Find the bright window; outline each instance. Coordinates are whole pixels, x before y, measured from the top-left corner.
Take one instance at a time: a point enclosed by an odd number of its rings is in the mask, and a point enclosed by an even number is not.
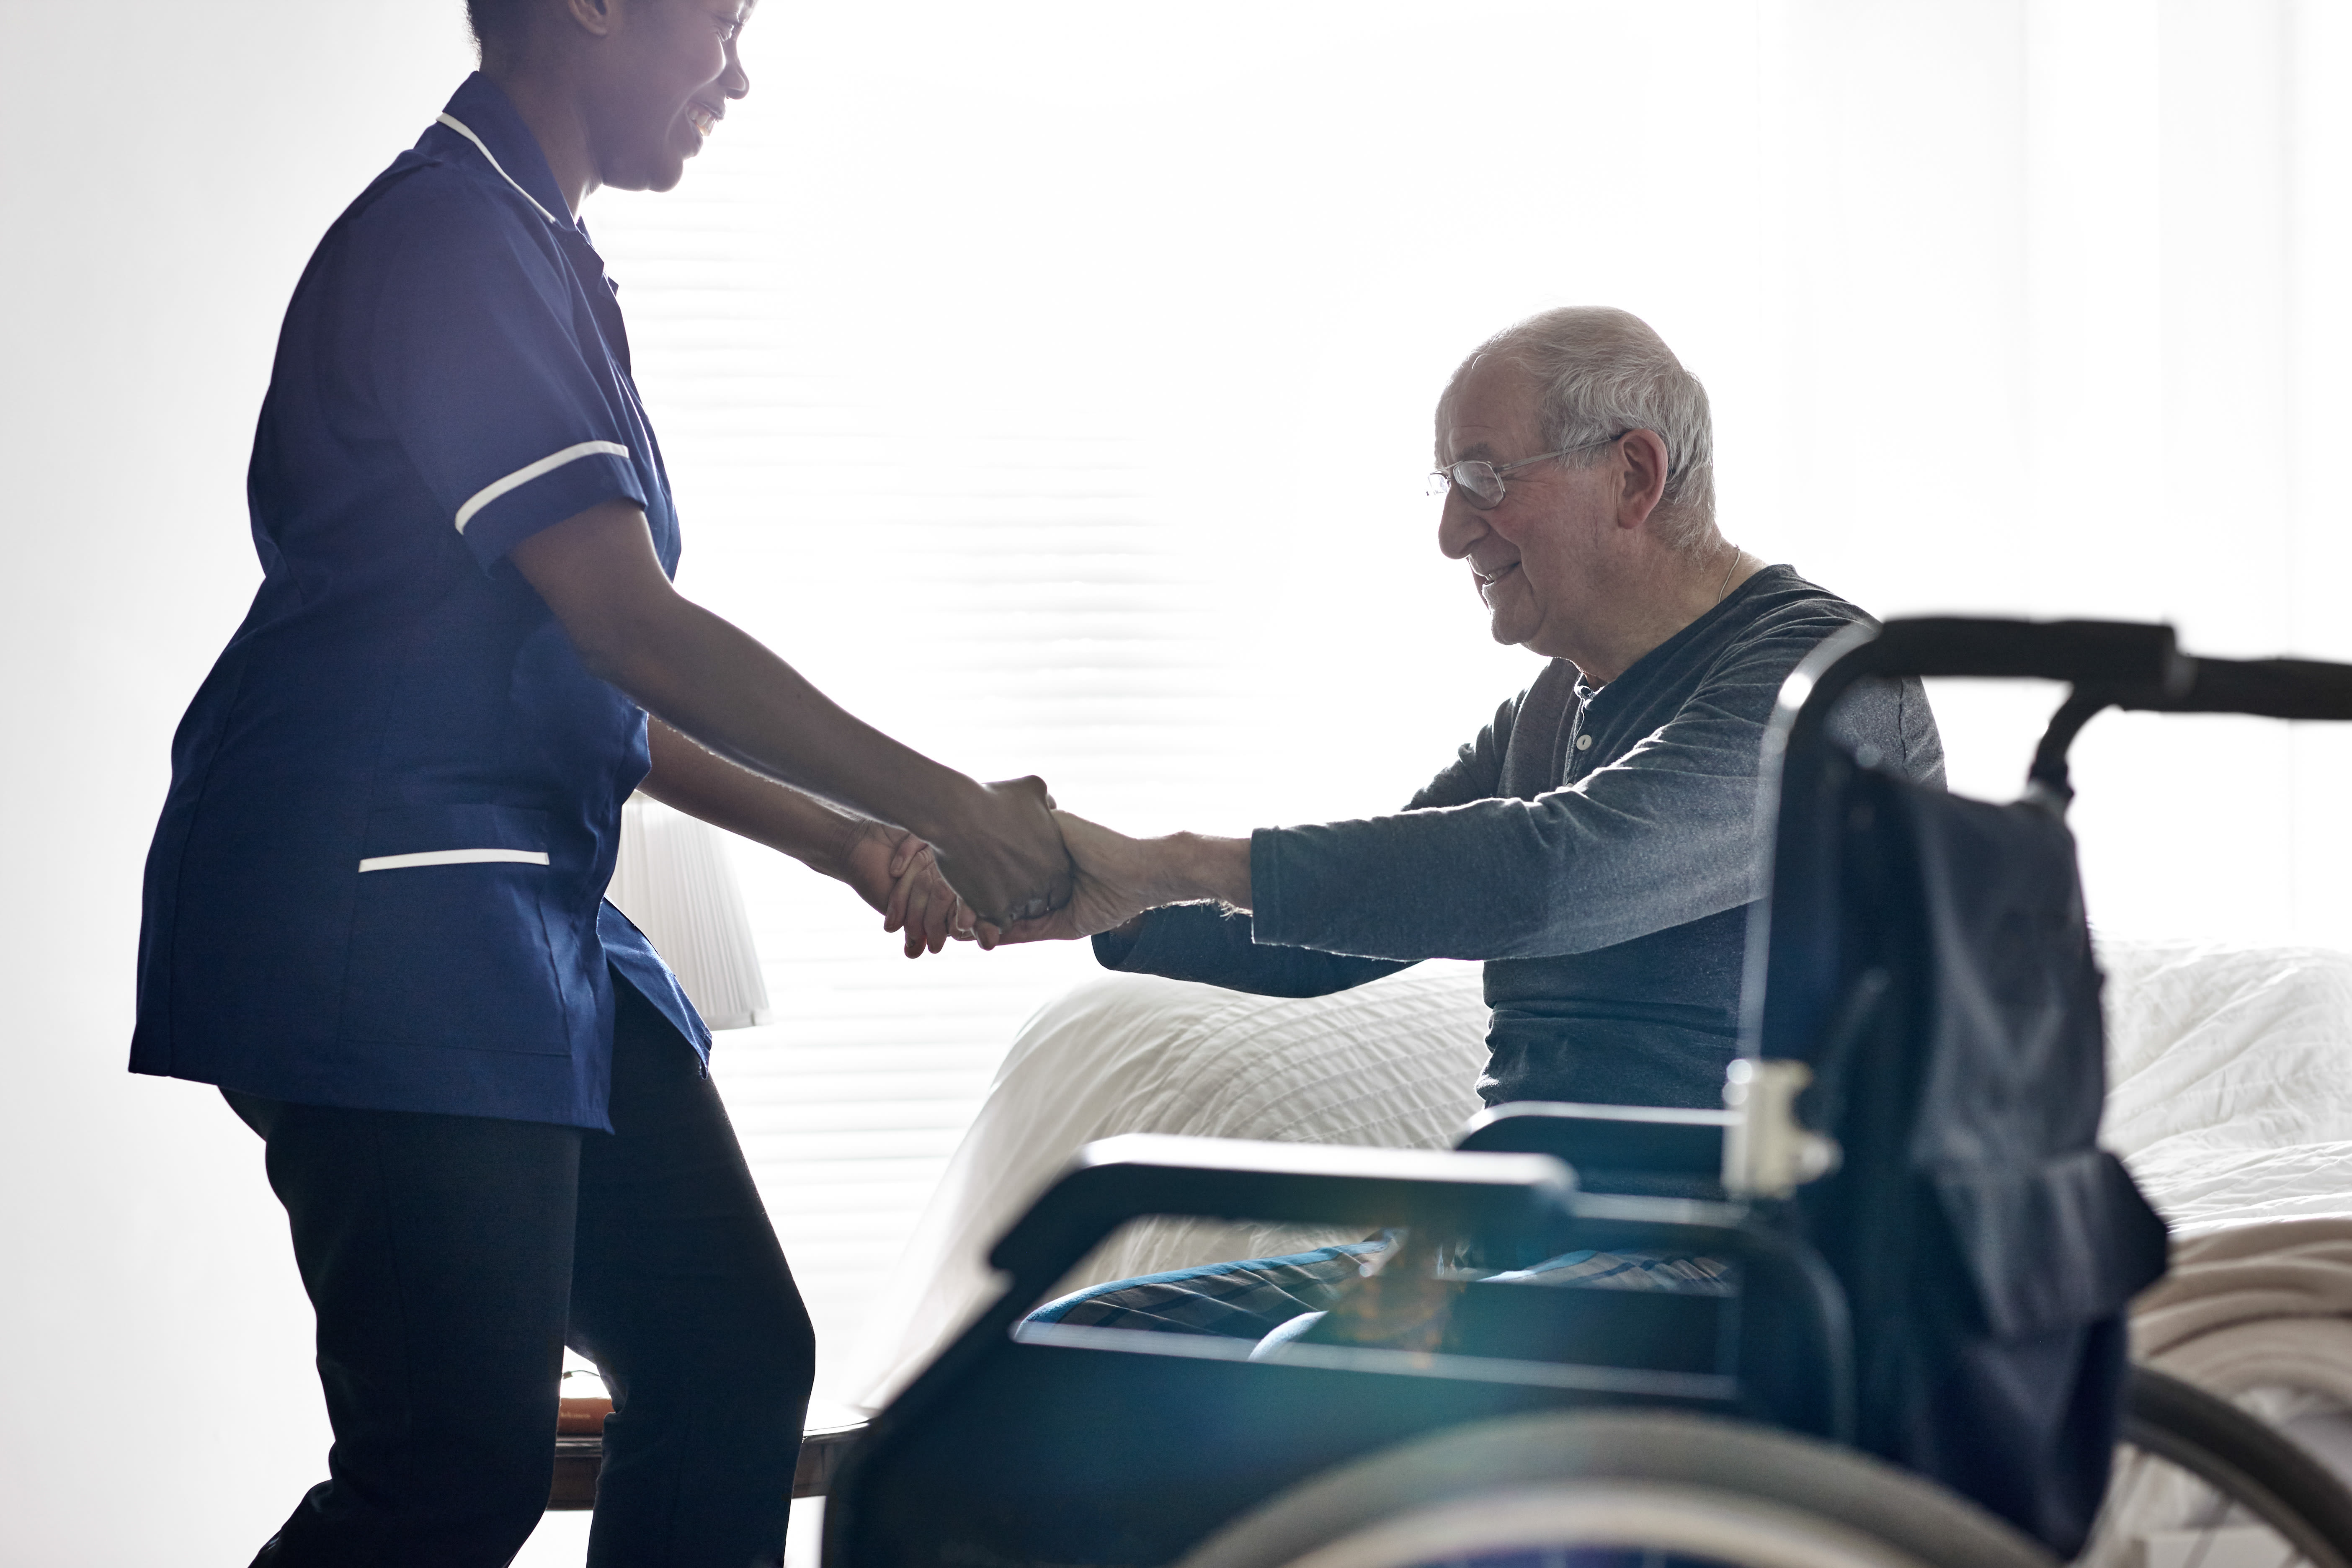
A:
[[[1717,416],[1721,513],[1729,536],[1885,613],[1938,610],[2173,618],[2206,651],[2343,656],[2352,532],[2325,452],[2343,427],[2352,142],[2339,93],[2352,37],[2332,6],[1925,5],[1214,3],[1172,7],[926,3],[763,8],[746,37],[756,88],[669,196],[600,196],[588,214],[618,279],[687,531],[682,582],[870,720],[981,777],[1041,771],[1066,805],[1128,829],[1221,829],[1379,812],[1403,800],[1533,671],[1528,656],[1490,646],[1464,571],[1438,558],[1426,500],[1431,403],[1455,360],[1489,331],[1549,304],[1613,302],[1648,318],[1709,386]],[[1034,1005],[1092,970],[1082,949],[903,961],[845,893],[765,856],[739,856],[782,1023],[721,1039],[719,1072],[832,1356],[843,1351],[1013,1031]],[[2343,740],[2222,721],[2105,725],[2078,749],[2093,914],[2111,925],[2273,940],[2352,940],[2352,850],[2328,808],[2352,763]],[[1939,693],[1959,784],[2012,791],[2043,697]],[[2180,782],[2228,781],[2184,824]]]

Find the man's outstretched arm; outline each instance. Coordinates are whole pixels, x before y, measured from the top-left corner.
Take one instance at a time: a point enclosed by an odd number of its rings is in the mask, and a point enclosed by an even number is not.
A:
[[[1004,932],[1006,941],[1068,940],[1109,931],[1144,912],[1166,906],[1206,903],[1245,911],[1250,906],[1250,840],[1182,833],[1150,838],[1133,838],[1067,812],[1055,812],[1076,871],[1072,899],[1054,914],[1020,922]]]
[[[1664,724],[1620,757],[1569,784],[1528,799],[1500,796],[1449,801],[1425,792],[1413,809],[1378,818],[1262,829],[1246,841],[1177,834],[1163,839],[1127,839],[1076,820],[1066,825],[1081,868],[1080,897],[1070,917],[1095,931],[1172,896],[1247,900],[1255,942],[1402,960],[1544,958],[1591,951],[1735,909],[1754,898],[1764,834],[1756,812],[1758,766],[1765,728],[1785,675],[1834,626],[1811,616],[1745,637]],[[1884,731],[1897,694],[1858,691],[1848,709],[1872,707]]]
[[[1257,941],[1252,874],[1253,840],[1181,833],[1155,839],[1131,839],[1064,814],[1088,906],[1063,920],[1028,922],[1007,940],[1034,940],[1093,931],[1097,959],[1107,968],[1214,984],[1253,994],[1301,997],[1334,994],[1407,968],[1412,961]],[[1488,797],[1499,787],[1501,762],[1528,692],[1501,703],[1492,721],[1407,803],[1406,810],[1451,805]],[[1172,894],[1192,901],[1180,901],[1111,921],[1125,905]],[[1083,867],[1090,859],[1105,879],[1090,888]]]
[[[1097,961],[1109,970],[1202,983],[1255,994],[1290,997],[1322,996],[1347,990],[1410,967],[1410,961],[1372,958],[1255,942],[1251,915],[1206,903],[1163,908],[1092,939]]]
[[[1019,941],[1093,934],[1096,955],[1107,969],[1205,983],[1257,994],[1300,997],[1343,991],[1407,967],[1407,963],[1255,942],[1249,911],[1248,840],[1183,834],[1151,839],[1134,839],[1066,813],[1059,815],[1080,871],[1074,905],[1046,921],[1027,922],[1006,939]],[[1145,900],[1152,900],[1148,913],[1133,912]]]

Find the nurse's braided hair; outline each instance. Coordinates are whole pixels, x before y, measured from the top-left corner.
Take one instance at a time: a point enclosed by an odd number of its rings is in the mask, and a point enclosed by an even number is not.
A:
[[[493,44],[510,38],[518,29],[532,0],[467,0],[467,19],[478,50],[486,52]]]

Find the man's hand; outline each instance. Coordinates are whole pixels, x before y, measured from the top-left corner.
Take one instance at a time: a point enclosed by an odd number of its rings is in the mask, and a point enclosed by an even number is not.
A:
[[[1055,812],[1076,869],[1076,884],[1070,902],[1050,915],[1019,921],[997,933],[983,929],[979,934],[982,944],[1082,938],[1119,926],[1147,910],[1171,903],[1214,900],[1246,909],[1250,900],[1248,841],[1181,834],[1147,839],[1131,837],[1066,812]]]
[[[842,859],[843,880],[871,906],[885,914],[885,931],[904,931],[905,954],[910,958],[940,952],[949,940],[971,941],[978,935],[973,917],[940,874],[930,846],[905,829],[869,821],[863,823]]]
[[[931,836],[940,872],[982,921],[1001,930],[1009,929],[1019,921],[1044,918],[1069,904],[1075,872],[1044,781],[1032,776],[976,786],[959,801],[951,825]]]

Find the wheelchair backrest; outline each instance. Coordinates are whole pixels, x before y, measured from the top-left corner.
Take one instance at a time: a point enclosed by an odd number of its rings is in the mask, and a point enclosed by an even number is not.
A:
[[[2118,1161],[2096,1145],[2106,1080],[2100,989],[2069,830],[2045,801],[1997,805],[1957,797],[1864,765],[1830,738],[1828,712],[1857,679],[1917,675],[2012,675],[2162,687],[2180,662],[2168,627],[1941,620],[1855,629],[1829,641],[1790,679],[1774,728],[1765,795],[1774,851],[1769,889],[1751,925],[1745,1052],[1806,1062],[1814,1075],[1799,1113],[1843,1149],[1839,1170],[1797,1193],[1790,1218],[1844,1286],[1853,1325],[1860,1447],[1943,1480],[2063,1550],[2086,1534],[2103,1492],[2117,1426],[2128,1299],[2164,1271],[2166,1232]]]

